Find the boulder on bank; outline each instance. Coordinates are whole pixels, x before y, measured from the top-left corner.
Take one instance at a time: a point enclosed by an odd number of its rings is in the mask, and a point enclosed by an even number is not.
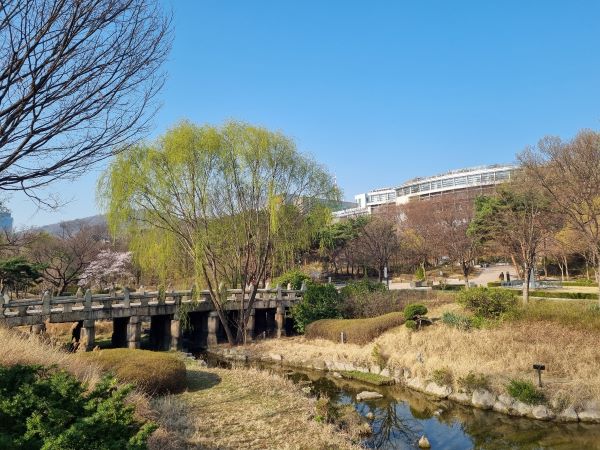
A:
[[[383,395],[377,392],[367,391],[363,391],[356,395],[357,402],[358,401],[371,400],[383,398]]]
[[[443,399],[447,398],[452,392],[452,388],[450,386],[440,385],[434,382],[431,382],[426,385],[424,392],[430,395]]]
[[[491,409],[496,402],[496,397],[490,392],[484,389],[476,389],[473,393],[471,402],[473,406],[483,409]]]

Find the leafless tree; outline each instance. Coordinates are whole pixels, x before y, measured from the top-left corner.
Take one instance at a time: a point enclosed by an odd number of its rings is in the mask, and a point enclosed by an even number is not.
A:
[[[59,235],[52,235],[48,233],[39,233],[37,239],[29,245],[28,255],[34,262],[45,265],[43,276],[48,283],[53,286],[58,295],[62,295],[69,285],[77,283],[83,271],[94,259],[107,242],[107,230],[105,226],[76,223],[70,224],[61,224],[61,231]]]
[[[535,148],[526,149],[519,157],[527,173],[551,198],[554,205],[564,217],[568,226],[574,230],[582,237],[588,248],[591,259],[596,261],[596,277],[599,284],[600,295],[600,133],[584,129],[571,141],[562,141],[558,138],[548,137],[541,140]]]
[[[41,201],[35,190],[59,178],[71,178],[79,175],[92,164],[108,157],[140,136],[145,130],[157,106],[153,99],[163,84],[165,75],[160,68],[170,49],[170,17],[163,15],[155,0],[0,0],[0,190],[22,190]]]
[[[377,270],[379,282],[383,280],[384,268],[387,267],[390,259],[400,248],[400,242],[396,227],[397,223],[394,217],[395,211],[393,207],[389,207],[387,211],[381,211],[374,215],[371,219],[364,227],[360,235],[356,240],[355,247],[358,252],[366,263],[372,266]]]

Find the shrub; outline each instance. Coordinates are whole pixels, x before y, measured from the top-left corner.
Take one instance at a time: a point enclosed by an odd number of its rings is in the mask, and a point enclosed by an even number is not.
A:
[[[461,284],[448,284],[443,283],[436,285],[432,286],[433,291],[434,290],[449,291],[460,291],[465,289],[465,286]]]
[[[286,289],[288,284],[291,284],[292,289],[298,290],[301,289],[303,282],[307,283],[311,281],[311,277],[301,271],[297,269],[293,269],[283,274],[274,280],[273,279],[273,283],[281,285],[283,289]]]
[[[414,320],[406,320],[405,325],[408,329],[413,330],[417,330],[418,326],[417,327],[417,322]]]
[[[348,296],[344,294],[344,289],[342,289],[342,295],[344,298],[342,306],[342,315],[346,318],[361,318],[374,317],[393,312],[403,311],[404,307],[409,303],[424,299],[431,295],[426,291],[400,290],[394,290],[380,289],[370,292],[352,294]]]
[[[342,288],[340,292],[343,297],[346,298],[357,296],[362,296],[370,293],[377,292],[384,292],[388,291],[387,286],[380,282],[375,282],[368,279],[362,279],[358,281],[352,281]]]
[[[529,292],[530,297],[553,298],[573,299],[578,300],[598,300],[598,294],[593,293],[571,292],[557,292],[547,291],[533,290]]]
[[[471,330],[473,328],[473,324],[471,318],[466,316],[461,315],[451,312],[444,312],[442,316],[441,320],[445,325],[450,326],[456,328],[460,330],[467,331]]]
[[[184,362],[174,353],[156,352],[145,350],[117,349],[105,349],[95,352],[83,353],[77,356],[93,360],[106,370],[111,372],[121,381],[134,384],[142,391],[151,395],[182,392],[186,386],[186,370]]]
[[[460,388],[467,392],[472,392],[478,389],[489,389],[489,381],[488,377],[484,374],[477,374],[473,372],[469,372],[466,376],[458,378],[457,383]]]
[[[315,321],[322,319],[341,318],[340,305],[341,301],[340,296],[335,288],[333,284],[309,284],[303,296],[302,300],[293,307],[292,312],[292,316],[294,320],[296,329],[301,333],[305,332],[307,325]]]
[[[425,305],[418,303],[408,304],[404,309],[404,316],[406,320],[413,320],[417,317],[426,315],[428,311],[427,307]]]
[[[335,342],[339,342],[341,332],[345,332],[346,342],[358,344],[367,344],[386,331],[392,328],[402,325],[404,322],[404,317],[402,313],[395,312],[373,318],[357,319],[328,319],[315,321],[307,326],[305,332],[305,336],[309,339],[315,339],[320,338],[329,340]]]
[[[425,273],[424,269],[420,266],[416,269],[414,276],[416,281],[424,281],[425,279]]]
[[[496,319],[508,313],[514,312],[518,305],[518,301],[514,292],[508,290],[498,289],[491,289],[483,287],[472,288],[459,292],[458,297],[458,302],[478,316],[491,319]]]
[[[387,360],[383,355],[381,352],[381,348],[378,344],[374,344],[371,354],[371,355],[376,364],[378,365],[380,369],[383,369],[387,364]]]
[[[562,286],[569,286],[573,287],[582,286],[597,286],[597,283],[592,280],[590,280],[583,278],[585,279],[579,279],[575,280],[565,281],[561,282]]]
[[[452,385],[453,381],[453,376],[451,372],[448,368],[440,368],[442,369],[437,369],[432,372],[430,380],[437,384],[441,386]]]
[[[488,282],[487,285],[488,288],[492,288],[501,287],[502,283],[500,282]]]
[[[119,449],[140,450],[146,448],[146,442],[150,434],[156,429],[156,425],[136,421],[134,417],[134,407],[124,402],[132,387],[117,387],[113,378],[106,377],[91,391],[86,391],[86,387],[73,376],[66,372],[35,366],[16,365],[9,367],[0,367],[0,418],[0,448],[25,449],[42,448],[48,450],[73,449],[78,448]]]
[[[532,382],[523,380],[511,380],[507,387],[507,392],[515,399],[527,404],[537,404],[542,403],[546,400],[544,394],[535,387]]]

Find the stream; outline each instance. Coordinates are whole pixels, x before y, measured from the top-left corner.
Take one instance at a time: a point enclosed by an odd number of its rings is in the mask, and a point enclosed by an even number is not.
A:
[[[313,395],[326,395],[337,404],[352,404],[361,416],[366,417],[372,413],[371,426],[373,433],[362,442],[368,449],[417,449],[420,436],[426,435],[433,450],[496,449],[532,450],[537,449],[558,449],[563,450],[600,449],[600,425],[595,424],[547,422],[513,417],[489,411],[463,406],[447,400],[438,400],[399,386],[379,387],[344,379],[335,378],[329,373],[289,368],[270,364],[248,363],[234,363],[215,358],[211,355],[203,354],[198,356],[210,365],[229,368],[234,364],[238,367],[257,367],[277,373],[290,379],[295,383],[310,387]],[[356,401],[356,394],[364,390],[380,392],[384,397],[376,400]]]

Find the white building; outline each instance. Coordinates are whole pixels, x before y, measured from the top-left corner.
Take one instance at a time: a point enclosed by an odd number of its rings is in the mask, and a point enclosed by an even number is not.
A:
[[[356,195],[355,200],[358,206],[333,213],[334,218],[354,217],[373,213],[373,209],[385,204],[404,204],[414,199],[421,199],[445,194],[463,191],[471,191],[480,189],[483,194],[484,189],[510,180],[518,166],[505,164],[506,165],[491,165],[460,169],[429,177],[412,179],[395,188],[383,188]]]

